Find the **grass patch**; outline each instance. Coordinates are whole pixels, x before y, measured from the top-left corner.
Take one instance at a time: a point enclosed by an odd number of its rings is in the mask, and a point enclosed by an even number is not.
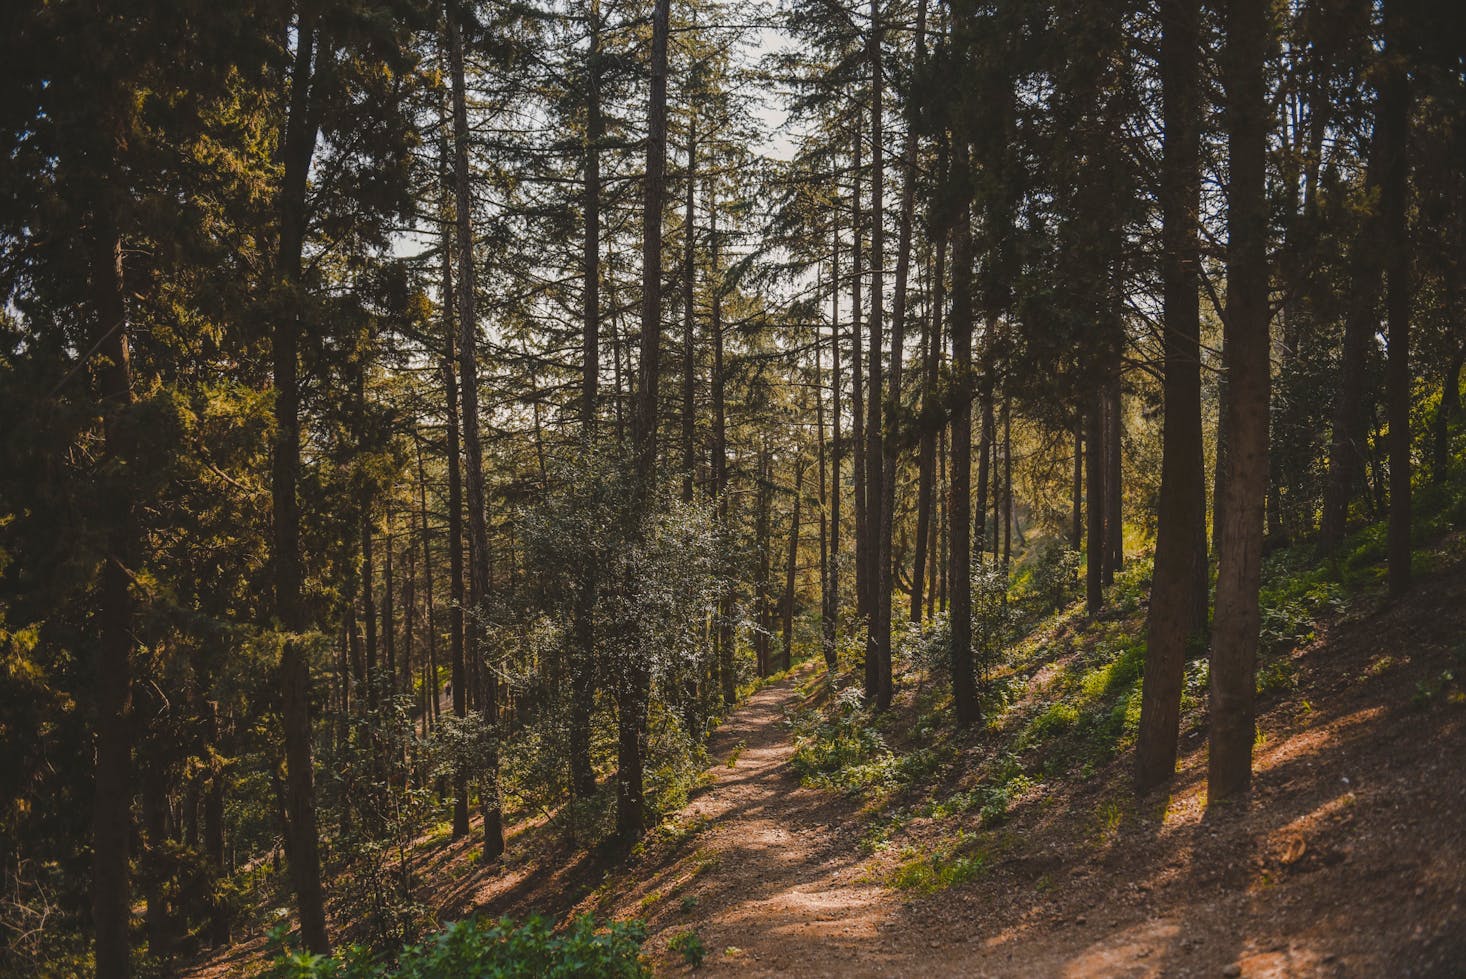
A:
[[[887,877],[887,884],[896,889],[924,894],[936,893],[980,875],[987,865],[988,859],[985,853],[977,849],[975,838],[960,831],[951,844],[929,853],[907,850],[904,861]]]

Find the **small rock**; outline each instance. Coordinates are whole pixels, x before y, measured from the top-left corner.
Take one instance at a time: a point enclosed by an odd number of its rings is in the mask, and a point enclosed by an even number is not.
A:
[[[1227,979],[1236,979],[1241,976],[1242,972],[1240,964],[1236,963],[1231,963],[1223,968],[1221,975]]]
[[[1087,920],[1084,915],[1080,915],[1075,918],[1075,924],[1082,926],[1086,924]]]

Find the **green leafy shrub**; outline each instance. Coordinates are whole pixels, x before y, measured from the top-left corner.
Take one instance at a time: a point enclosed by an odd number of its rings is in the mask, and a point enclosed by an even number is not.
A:
[[[1080,554],[1058,539],[1049,538],[1035,546],[1031,563],[1028,567],[1023,589],[1026,599],[1042,614],[1065,606],[1077,589]]]
[[[702,965],[706,956],[706,948],[696,931],[689,929],[674,936],[669,942],[669,949],[679,954],[687,965],[695,969]]]
[[[267,974],[273,979],[456,979],[469,976],[479,979],[581,979],[641,979],[652,974],[640,951],[646,934],[640,922],[618,922],[599,929],[588,915],[572,920],[558,933],[542,918],[533,917],[520,924],[505,920],[471,919],[453,923],[425,942],[404,947],[394,963],[380,962],[360,947],[351,947],[329,957],[285,948]],[[283,946],[282,936],[276,932],[271,940]]]

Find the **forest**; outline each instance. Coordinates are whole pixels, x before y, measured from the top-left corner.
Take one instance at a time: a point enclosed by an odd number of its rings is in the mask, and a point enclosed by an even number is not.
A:
[[[1466,15],[1450,0],[13,0],[0,16],[0,974],[22,977],[848,975],[1459,975],[1466,951],[1466,464]]]

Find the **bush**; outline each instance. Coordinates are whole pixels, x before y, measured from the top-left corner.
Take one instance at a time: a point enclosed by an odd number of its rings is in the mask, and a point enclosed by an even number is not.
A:
[[[510,920],[471,919],[451,924],[427,942],[403,948],[394,965],[374,961],[366,951],[356,946],[329,957],[298,951],[283,951],[267,974],[275,979],[456,979],[467,975],[482,979],[536,979],[540,977],[603,979],[639,979],[652,975],[640,952],[646,933],[640,922],[614,923],[599,930],[589,916],[575,919],[557,933],[542,919],[534,916],[518,926]]]
[[[696,932],[690,929],[674,936],[669,943],[669,949],[679,954],[687,965],[695,969],[702,965],[706,956],[706,948]]]
[[[1077,589],[1080,555],[1061,541],[1050,538],[1038,544],[1028,573],[1025,592],[1040,612],[1049,612],[1065,606]]]

